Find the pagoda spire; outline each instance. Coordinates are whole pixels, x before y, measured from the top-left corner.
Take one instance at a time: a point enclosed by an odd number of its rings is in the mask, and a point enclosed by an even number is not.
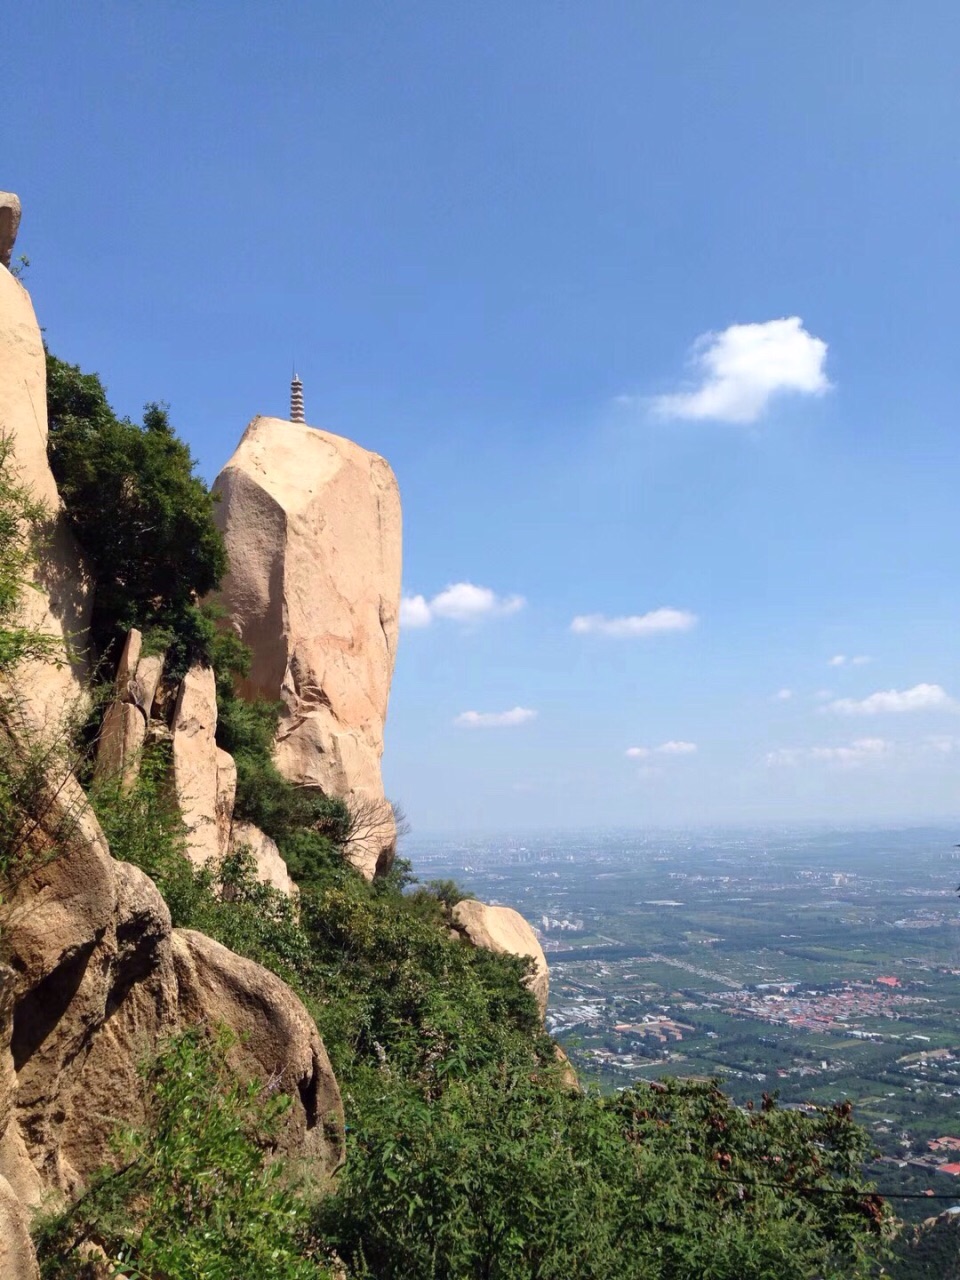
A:
[[[305,423],[303,392],[303,385],[295,370],[291,381],[290,398],[290,421],[297,423]]]

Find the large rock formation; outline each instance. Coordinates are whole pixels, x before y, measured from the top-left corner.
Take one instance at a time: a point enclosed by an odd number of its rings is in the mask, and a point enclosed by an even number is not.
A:
[[[220,592],[231,625],[254,653],[250,675],[240,688],[244,695],[282,700],[284,706],[276,750],[277,765],[289,780],[346,799],[362,816],[348,856],[368,879],[392,862],[396,826],[384,797],[380,769],[384,724],[397,644],[401,562],[401,518],[398,488],[392,470],[382,458],[341,437],[286,420],[255,418],[213,487],[222,496],[217,517],[225,536],[231,567]]]
[[[47,459],[46,367],[42,339],[29,294],[4,266],[0,266],[0,432],[12,446],[12,461],[20,479],[46,507],[51,517],[50,536],[35,575],[43,591],[23,594],[24,622],[63,639],[72,659],[59,664],[32,663],[16,682],[22,699],[43,723],[58,718],[80,696],[92,596],[78,549],[62,515],[60,500]]]
[[[282,892],[289,897],[297,896],[297,887],[289,872],[276,843],[254,824],[236,820],[231,827],[229,849],[231,853],[245,852],[252,857],[258,879]]]
[[[174,930],[163,898],[144,872],[113,859],[101,829],[68,765],[58,726],[65,711],[82,693],[82,662],[23,666],[7,680],[1,692],[0,753],[4,766],[31,779],[31,818],[1,852],[14,863],[3,884],[0,980],[0,1275],[6,1280],[36,1280],[36,1265],[25,1229],[29,1210],[51,1194],[73,1195],[95,1169],[111,1157],[110,1139],[116,1130],[142,1120],[143,1090],[138,1068],[166,1037],[194,1023],[225,1024],[237,1034],[236,1060],[241,1070],[291,1094],[282,1144],[293,1155],[307,1157],[322,1180],[343,1158],[343,1120],[338,1088],[315,1026],[296,995],[274,975],[196,933]],[[24,593],[23,621],[85,649],[90,593],[79,554],[66,526],[46,454],[45,352],[28,293],[0,265],[0,430],[10,442],[15,470],[51,514],[52,536],[35,578],[41,591]],[[213,857],[226,851],[231,839],[233,798],[232,761],[215,747],[216,708],[211,673],[191,672],[176,703],[172,730],[177,787],[195,803],[195,837]],[[117,697],[103,747],[101,769],[131,781],[145,732],[168,729],[169,690],[160,688],[162,661],[140,653],[139,636],[131,633],[118,675]]]
[[[21,206],[19,198],[15,193],[7,192],[0,192],[0,265],[9,269],[11,264],[12,252],[18,232],[21,216]]]
[[[195,865],[202,866],[209,860],[216,860],[222,851],[218,812],[223,803],[218,749],[216,745],[217,705],[214,669],[195,666],[188,671],[181,682],[173,715],[173,777],[178,806],[187,828],[187,853]]]
[[[497,953],[505,953],[530,958],[534,964],[534,970],[528,985],[537,1002],[541,1017],[545,1016],[549,991],[549,972],[545,955],[531,926],[517,911],[505,906],[494,906],[470,898],[456,904],[452,913],[454,927],[466,941],[477,947],[483,947]]]
[[[285,1090],[294,1098],[283,1140],[287,1151],[309,1157],[320,1174],[332,1173],[343,1157],[342,1109],[336,1082],[314,1024],[296,995],[275,975],[197,933],[172,929],[168,910],[154,884],[138,868],[112,860],[100,827],[75,782],[68,776],[51,779],[47,812],[32,849],[33,860],[5,903],[4,946],[9,966],[0,989],[0,1171],[23,1201],[34,1204],[46,1190],[74,1194],[89,1174],[110,1157],[109,1138],[116,1128],[141,1121],[143,1091],[137,1068],[164,1037],[192,1024],[228,1025],[238,1036],[237,1066]]]
[[[141,754],[145,743],[153,706],[162,674],[164,662],[163,654],[142,654],[142,636],[139,630],[133,629],[128,633],[116,676],[116,700],[107,708],[99,737],[96,761],[97,780],[118,777],[124,790],[134,784],[139,772]]]

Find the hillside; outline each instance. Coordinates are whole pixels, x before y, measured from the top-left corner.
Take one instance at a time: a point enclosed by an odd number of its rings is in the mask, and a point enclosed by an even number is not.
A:
[[[608,1098],[583,1091],[544,1027],[547,965],[531,928],[516,912],[467,900],[450,881],[419,885],[396,851],[396,813],[383,794],[379,765],[397,635],[401,553],[399,492],[387,462],[338,435],[278,419],[255,418],[210,492],[161,405],[148,405],[141,425],[116,417],[98,378],[45,352],[29,294],[0,266],[0,973],[0,1268],[4,1277],[299,1280],[324,1276],[519,1280],[617,1277],[745,1280],[867,1276],[890,1217],[860,1172],[868,1144],[844,1105],[806,1115],[779,1109],[771,1096],[740,1109],[711,1082],[638,1084]]]

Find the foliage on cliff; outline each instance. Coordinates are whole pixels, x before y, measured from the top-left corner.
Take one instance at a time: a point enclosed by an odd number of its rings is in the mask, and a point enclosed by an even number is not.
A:
[[[344,1094],[348,1123],[348,1159],[335,1193],[304,1209],[301,1228],[347,1261],[350,1277],[383,1280],[550,1280],[573,1275],[591,1280],[803,1280],[814,1275],[847,1280],[868,1274],[866,1257],[885,1220],[881,1206],[864,1187],[860,1168],[868,1142],[846,1108],[827,1109],[812,1116],[778,1109],[770,1100],[752,1112],[739,1111],[712,1083],[642,1084],[610,1100],[563,1087],[550,1040],[540,1031],[534,1002],[521,985],[526,963],[472,948],[449,937],[443,894],[405,886],[402,868],[393,883],[368,885],[337,857],[316,856],[302,882],[299,911],[280,893],[257,882],[242,858],[227,859],[219,868],[197,871],[181,856],[182,831],[155,769],[148,764],[125,803],[101,789],[94,797],[116,856],[137,862],[153,876],[170,904],[176,923],[200,929],[280,974],[297,989],[317,1020]],[[286,839],[310,843],[308,829]]]
[[[166,1046],[146,1071],[146,1124],[140,1129],[116,1135],[117,1168],[105,1169],[71,1210],[43,1221],[36,1236],[43,1280],[78,1280],[98,1273],[83,1250],[95,1245],[126,1277],[147,1280],[232,1280],[246,1276],[260,1280],[324,1280],[329,1274],[321,1241],[309,1231],[309,1198],[284,1180],[284,1166],[267,1158],[289,1100],[255,1081],[244,1085],[226,1063],[230,1040],[223,1032],[212,1037],[198,1028],[181,1035]]]
[[[29,572],[37,557],[37,550],[47,512],[20,479],[14,467],[11,441],[0,432],[0,676],[24,660],[58,657],[59,642],[56,637],[43,635],[35,628],[25,624],[23,617],[24,594],[33,589]]]
[[[170,634],[170,672],[185,670],[190,661],[207,658],[211,631],[197,611],[196,600],[215,588],[226,569],[226,556],[221,535],[212,521],[214,497],[195,472],[190,450],[173,430],[164,405],[147,404],[142,425],[115,416],[99,378],[47,353],[48,456],[69,521],[91,563],[96,582],[91,635],[102,653],[109,653],[121,633],[135,626],[145,632],[158,628]]]

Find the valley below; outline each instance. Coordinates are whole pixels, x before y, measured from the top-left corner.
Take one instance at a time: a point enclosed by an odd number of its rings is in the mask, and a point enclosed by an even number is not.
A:
[[[450,877],[483,900],[514,906],[537,928],[550,965],[551,987],[547,1026],[574,1062],[582,1080],[608,1092],[638,1079],[721,1076],[725,1090],[742,1105],[768,1092],[790,1107],[850,1100],[877,1147],[869,1175],[903,1218],[917,1220],[941,1209],[960,1189],[960,910],[956,894],[960,867],[955,830],[931,827],[889,830],[782,829],[586,833],[471,839],[413,838],[407,851],[421,880]]]

